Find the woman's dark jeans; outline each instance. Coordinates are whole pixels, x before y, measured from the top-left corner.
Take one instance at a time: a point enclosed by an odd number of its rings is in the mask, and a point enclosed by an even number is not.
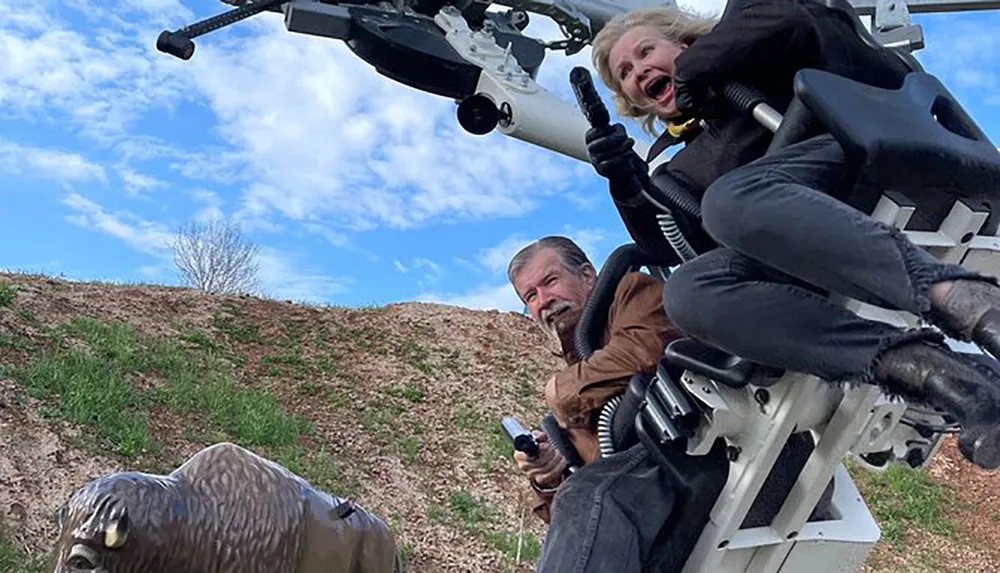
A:
[[[842,192],[847,168],[843,150],[832,136],[824,135],[794,145],[728,173],[707,189],[702,202],[703,227],[722,246],[680,266],[665,283],[664,306],[672,321],[689,335],[722,350],[762,364],[816,375],[834,382],[872,383],[879,356],[888,348],[916,338],[938,340],[942,337],[929,329],[906,330],[863,318],[827,298],[826,292],[837,293],[890,309],[908,311],[927,318],[930,309],[929,286],[941,280],[982,277],[957,265],[943,263],[908,241],[900,231],[872,218],[832,196]]]

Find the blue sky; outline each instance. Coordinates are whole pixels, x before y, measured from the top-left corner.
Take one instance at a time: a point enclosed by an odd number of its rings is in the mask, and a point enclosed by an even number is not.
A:
[[[522,308],[504,276],[506,261],[523,243],[548,233],[562,233],[579,240],[599,265],[615,247],[629,240],[600,178],[589,165],[496,133],[481,138],[460,130],[451,101],[410,89],[381,76],[339,42],[286,32],[279,15],[267,13],[198,39],[195,57],[186,63],[154,50],[157,33],[227,9],[221,2],[205,0],[0,0],[0,268],[61,275],[74,279],[178,284],[167,243],[177,225],[196,218],[222,217],[238,222],[262,248],[262,279],[267,295],[301,301],[356,305],[418,300],[518,311]],[[999,12],[917,15],[928,43],[917,55],[929,70],[942,78],[994,140],[1000,142]],[[589,65],[589,49],[571,58],[550,52],[539,79],[543,86],[571,102],[567,78],[572,65]],[[552,22],[536,16],[528,32],[547,39],[560,37]],[[722,9],[720,0],[698,0],[686,4],[708,12]]]

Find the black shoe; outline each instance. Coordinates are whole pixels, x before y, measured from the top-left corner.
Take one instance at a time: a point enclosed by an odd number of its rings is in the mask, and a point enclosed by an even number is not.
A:
[[[929,342],[914,342],[891,349],[885,353],[879,365],[878,376],[881,386],[888,392],[938,408],[958,421],[962,429],[958,441],[958,448],[968,460],[983,468],[992,470],[1000,467],[1000,381],[947,347]]]
[[[935,320],[941,327],[962,340],[974,342],[995,358],[1000,359],[1000,287],[986,281],[961,279],[954,281],[943,301],[936,305],[932,312]]]

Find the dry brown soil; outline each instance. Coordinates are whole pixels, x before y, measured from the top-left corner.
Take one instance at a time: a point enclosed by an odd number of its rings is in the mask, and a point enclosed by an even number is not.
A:
[[[309,471],[324,487],[339,488],[391,522],[407,552],[410,572],[531,571],[531,541],[543,539],[544,527],[528,512],[531,493],[509,459],[509,446],[498,436],[497,424],[501,415],[514,415],[531,424],[542,415],[542,384],[559,363],[552,348],[524,316],[512,313],[480,312],[432,304],[412,303],[360,309],[307,306],[257,298],[212,296],[185,289],[148,285],[73,283],[42,276],[0,275],[0,366],[25,366],[54,350],[50,329],[80,317],[131,324],[141,337],[173,341],[190,350],[193,331],[207,340],[231,366],[230,375],[239,386],[267,390],[284,411],[310,421],[314,431],[303,434],[298,445],[312,463]],[[114,453],[111,442],[95,440],[95,425],[69,422],[53,410],[54,396],[31,397],[24,382],[0,372],[0,512],[9,544],[35,556],[45,553],[55,535],[52,513],[74,488],[103,473],[129,468],[166,472],[211,441],[233,436],[185,431],[185,427],[205,430],[205,413],[176,412],[161,404],[150,406],[150,431],[162,449],[125,458]],[[929,468],[932,479],[955,493],[947,512],[958,526],[955,536],[930,534],[915,523],[907,523],[904,549],[880,543],[866,568],[869,573],[1000,573],[1000,474],[979,471],[963,461],[950,439]],[[154,368],[128,378],[138,388],[163,388],[171,384]],[[261,448],[262,453],[284,456],[290,450]],[[517,557],[517,538],[522,541],[522,556]],[[15,295],[4,299],[13,284]]]

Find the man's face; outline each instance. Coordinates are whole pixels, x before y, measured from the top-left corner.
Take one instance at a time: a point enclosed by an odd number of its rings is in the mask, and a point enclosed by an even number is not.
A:
[[[514,288],[527,306],[531,316],[542,328],[548,334],[559,340],[559,336],[554,325],[556,319],[568,311],[581,310],[589,297],[596,278],[594,270],[589,264],[576,275],[564,266],[557,251],[550,248],[543,248],[514,276]]]

